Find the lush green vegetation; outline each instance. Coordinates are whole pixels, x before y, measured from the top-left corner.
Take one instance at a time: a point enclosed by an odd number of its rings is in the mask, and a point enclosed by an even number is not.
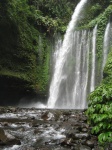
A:
[[[58,32],[62,32],[62,33],[66,30],[66,26],[69,20],[74,9],[74,5],[76,2],[71,3],[70,0],[61,0],[60,2],[53,0],[48,1],[44,0],[6,0],[1,0],[0,3],[0,60],[0,75],[1,81],[4,77],[8,80],[16,79],[16,83],[18,81],[17,85],[15,82],[8,86],[11,87],[18,87],[25,89],[32,89],[37,91],[35,92],[46,92],[49,79],[49,61],[51,46],[51,40],[53,43],[53,36]],[[1,83],[1,87],[6,86],[4,82]],[[20,87],[19,81],[22,85]]]
[[[77,0],[72,1],[72,0],[34,0],[1,0],[0,3],[0,66],[0,90],[4,87],[26,90],[34,90],[38,93],[44,93],[47,91],[47,87],[49,80],[49,75],[50,53],[52,45],[55,35],[59,32],[63,34],[65,32],[67,25],[69,21],[74,8],[79,1]],[[87,111],[88,118],[88,122],[93,126],[92,133],[98,135],[100,143],[107,143],[112,142],[112,85],[112,51],[111,51],[108,58],[107,63],[104,69],[104,78],[102,82],[99,87],[97,87],[95,91],[90,94],[89,99],[89,107]],[[112,13],[112,0],[89,0],[88,4],[86,7],[86,11],[83,12],[83,16],[85,16],[79,23],[79,29],[87,29],[92,30],[96,24],[98,25],[97,44],[97,58],[98,66],[97,71],[101,66],[101,61],[103,45],[103,38],[106,25],[109,20],[111,21]],[[97,80],[101,78],[98,70]]]
[[[99,142],[105,146],[110,142],[112,142],[112,50],[109,56],[104,71],[104,78],[100,86],[96,88],[96,90],[90,94],[89,98],[90,102],[89,103],[89,107],[87,111],[87,114],[89,118],[89,123],[93,126],[92,131],[92,133],[98,135]]]
[[[100,20],[101,16],[104,16],[104,14],[105,10],[107,12],[106,9],[109,10],[107,9],[112,3],[112,1],[110,0],[103,0],[105,1],[100,0],[96,1],[98,0],[90,0],[86,6],[86,10],[83,12],[84,16],[84,18],[82,18],[82,19],[79,23],[79,29],[85,28],[89,29],[87,28],[93,28],[99,21],[100,23],[101,18]],[[108,16],[106,16],[107,17],[106,19],[109,19]],[[105,14],[109,15],[108,14],[108,13]],[[105,19],[104,21],[105,24]]]
[[[107,144],[112,142],[112,98],[112,49],[109,54],[107,62],[105,68],[104,67],[103,79],[102,83],[92,92],[88,98],[89,102],[89,107],[86,113],[88,117],[88,123],[89,123],[93,126],[92,131],[92,133],[97,135],[100,143],[104,145],[104,148]],[[103,40],[105,28],[108,21],[111,21],[112,11],[112,1],[110,0],[106,1],[100,1],[94,2],[96,1],[91,1],[93,4],[93,6],[88,8],[89,11],[93,10],[93,12],[89,20],[88,18],[87,25],[85,20],[83,23],[83,27],[80,28],[87,28],[93,29],[93,27],[97,24],[98,29],[97,36],[97,43],[96,47],[97,53],[97,66],[98,66],[97,70],[99,70],[100,70],[101,66],[101,62],[103,47]],[[98,71],[97,72],[97,75],[98,81],[101,77],[100,72]],[[88,17],[89,19],[89,14]]]
[[[48,0],[50,1],[42,0],[29,0],[30,5],[32,5],[36,6],[37,10],[36,11],[36,15],[37,23],[38,27],[39,27],[43,30],[45,31],[43,32],[48,32],[48,34],[57,33],[55,32],[60,32],[64,33],[66,31],[66,27],[70,19],[74,9],[78,1],[76,0],[74,2],[70,0],[59,0],[61,1],[55,0]]]
[[[5,76],[10,78],[15,77],[13,78],[18,78],[18,80],[25,80],[28,84],[24,85],[29,88],[34,86],[36,81],[37,75],[37,69],[36,65],[37,57],[37,44],[36,46],[37,38],[37,30],[33,27],[34,25],[34,21],[35,21],[29,6],[28,5],[25,0],[22,2],[18,0],[19,1],[10,0],[12,1],[4,0],[0,2],[0,32],[0,43],[1,41],[0,48],[0,57],[1,55],[0,62],[0,77]],[[32,22],[31,20],[30,18],[32,18]]]

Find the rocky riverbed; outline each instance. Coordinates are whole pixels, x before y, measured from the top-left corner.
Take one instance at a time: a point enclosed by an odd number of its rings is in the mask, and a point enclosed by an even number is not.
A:
[[[99,150],[98,146],[97,137],[91,135],[90,131],[91,129],[87,123],[87,118],[85,115],[84,111],[68,110],[48,110],[46,109],[26,108],[4,107],[0,107],[0,150]]]

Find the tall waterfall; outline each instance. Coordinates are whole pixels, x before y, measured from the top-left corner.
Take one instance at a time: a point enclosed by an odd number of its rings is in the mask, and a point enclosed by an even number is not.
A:
[[[93,31],[92,45],[92,65],[91,78],[91,86],[90,90],[91,92],[94,91],[95,85],[95,67],[96,53],[96,41],[97,29],[97,25],[96,25]]]
[[[73,104],[70,105],[70,101],[68,105],[66,99],[72,100],[73,97],[71,93],[72,93],[72,87],[74,86],[67,83],[71,81],[72,82],[73,75],[71,75],[71,79],[69,80],[67,79],[70,78],[69,72],[71,68],[70,63],[73,63],[69,61],[69,64],[67,61],[69,58],[69,54],[72,53],[73,43],[73,39],[74,37],[73,32],[77,25],[77,23],[80,18],[80,16],[86,3],[87,3],[87,0],[81,0],[77,6],[74,12],[71,20],[69,24],[65,35],[64,38],[62,46],[59,51],[58,60],[56,61],[54,75],[51,83],[50,90],[50,95],[48,101],[48,107],[51,108],[57,107],[61,106],[62,107],[60,108],[65,107],[65,102],[67,108],[72,106],[74,109],[75,105],[73,107]],[[79,57],[81,57],[81,47],[80,50],[78,53]],[[78,33],[77,37],[80,41],[81,40],[79,35]],[[77,70],[77,74],[79,74],[78,68]],[[71,90],[69,94],[68,90],[70,90],[71,88]],[[69,68],[68,70],[67,68],[67,64]],[[70,94],[70,96],[67,95]],[[78,82],[80,82],[79,80]],[[72,54],[71,55],[72,57]],[[69,105],[71,106],[68,106]]]
[[[105,34],[104,35],[104,39],[103,52],[102,66],[102,77],[103,75],[103,70],[106,63],[107,57],[109,50],[109,45],[110,39],[109,41],[110,37],[110,25],[111,27],[110,23],[111,22],[109,22],[106,27]]]
[[[97,84],[97,78],[96,80],[97,74],[97,62],[96,64],[97,58],[96,42],[97,36],[97,24],[94,28],[93,31],[89,31],[85,30],[76,31],[77,24],[80,19],[80,16],[87,2],[87,0],[81,0],[75,10],[71,20],[68,26],[63,42],[59,39],[56,44],[55,49],[56,50],[53,57],[54,61],[53,72],[53,76],[50,87],[50,93],[47,105],[48,108],[75,109],[83,109],[87,108],[87,101],[86,101],[88,93],[94,91],[95,87]],[[106,29],[105,28],[104,40],[102,64],[102,70],[100,70],[101,73],[103,69],[106,62],[107,56],[109,49],[109,39],[110,23],[108,23]]]
[[[90,32],[84,31],[79,31],[75,33],[75,37],[74,42],[76,41],[77,42],[75,48],[74,46],[73,50],[75,53],[74,57],[75,61],[74,66],[75,66],[74,70],[75,69],[73,73],[72,73],[74,78],[73,78],[71,83],[70,85],[74,84],[73,85],[72,90],[72,94],[71,94],[72,96],[70,101],[71,101],[70,107],[73,108],[75,107],[75,109],[82,109],[86,108],[87,104],[86,103],[87,87],[88,81],[88,77],[89,69],[88,71],[89,61],[89,57],[90,41]]]

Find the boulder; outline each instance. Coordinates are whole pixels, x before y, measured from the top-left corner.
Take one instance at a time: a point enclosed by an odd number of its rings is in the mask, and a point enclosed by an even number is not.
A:
[[[71,138],[69,139],[61,139],[59,140],[59,144],[62,146],[72,146],[73,144],[72,143],[72,139]]]
[[[91,148],[87,146],[83,145],[81,145],[80,147],[79,145],[79,150],[91,150]]]
[[[16,138],[12,135],[2,129],[0,129],[0,145],[20,145],[21,144],[20,140]]]
[[[88,132],[88,129],[86,128],[82,128],[82,132]]]
[[[95,143],[95,141],[91,139],[92,140],[87,140],[86,143],[89,147],[93,148]]]
[[[110,143],[110,148],[112,148],[112,143]]]
[[[15,113],[17,110],[17,109],[18,108],[9,106],[8,108],[9,112]]]
[[[88,139],[89,138],[89,134],[87,133],[76,133],[75,136],[76,139],[86,139],[84,138]]]
[[[49,113],[48,111],[44,113],[41,117],[41,119],[46,120],[50,120],[54,119],[54,115],[50,112]]]

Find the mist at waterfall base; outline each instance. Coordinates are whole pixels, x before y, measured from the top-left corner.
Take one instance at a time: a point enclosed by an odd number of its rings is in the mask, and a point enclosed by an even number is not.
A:
[[[34,107],[38,108],[59,109],[85,109],[88,107],[87,100],[87,96],[90,92],[94,91],[95,87],[100,83],[103,76],[103,71],[106,61],[109,50],[110,40],[109,36],[112,29],[111,28],[111,23],[108,23],[105,30],[104,36],[104,40],[102,56],[102,63],[100,71],[100,77],[101,78],[97,79],[97,60],[96,56],[97,54],[96,47],[96,43],[98,26],[96,25],[93,30],[89,31],[88,30],[76,31],[75,29],[77,26],[78,21],[82,18],[81,14],[85,7],[87,3],[87,0],[81,0],[74,11],[72,18],[69,24],[63,41],[62,40],[60,36],[58,36],[54,46],[55,47],[52,64],[53,72],[52,78],[50,86],[48,102],[43,102],[43,104],[41,99],[37,102],[36,98],[31,99],[31,103],[27,104],[27,99],[25,98],[21,99],[19,106],[22,107]]]
[[[47,98],[47,96],[45,95],[31,95],[33,96],[28,96],[21,98],[18,104],[19,107],[26,108],[34,108],[32,107],[42,109],[46,108]]]

